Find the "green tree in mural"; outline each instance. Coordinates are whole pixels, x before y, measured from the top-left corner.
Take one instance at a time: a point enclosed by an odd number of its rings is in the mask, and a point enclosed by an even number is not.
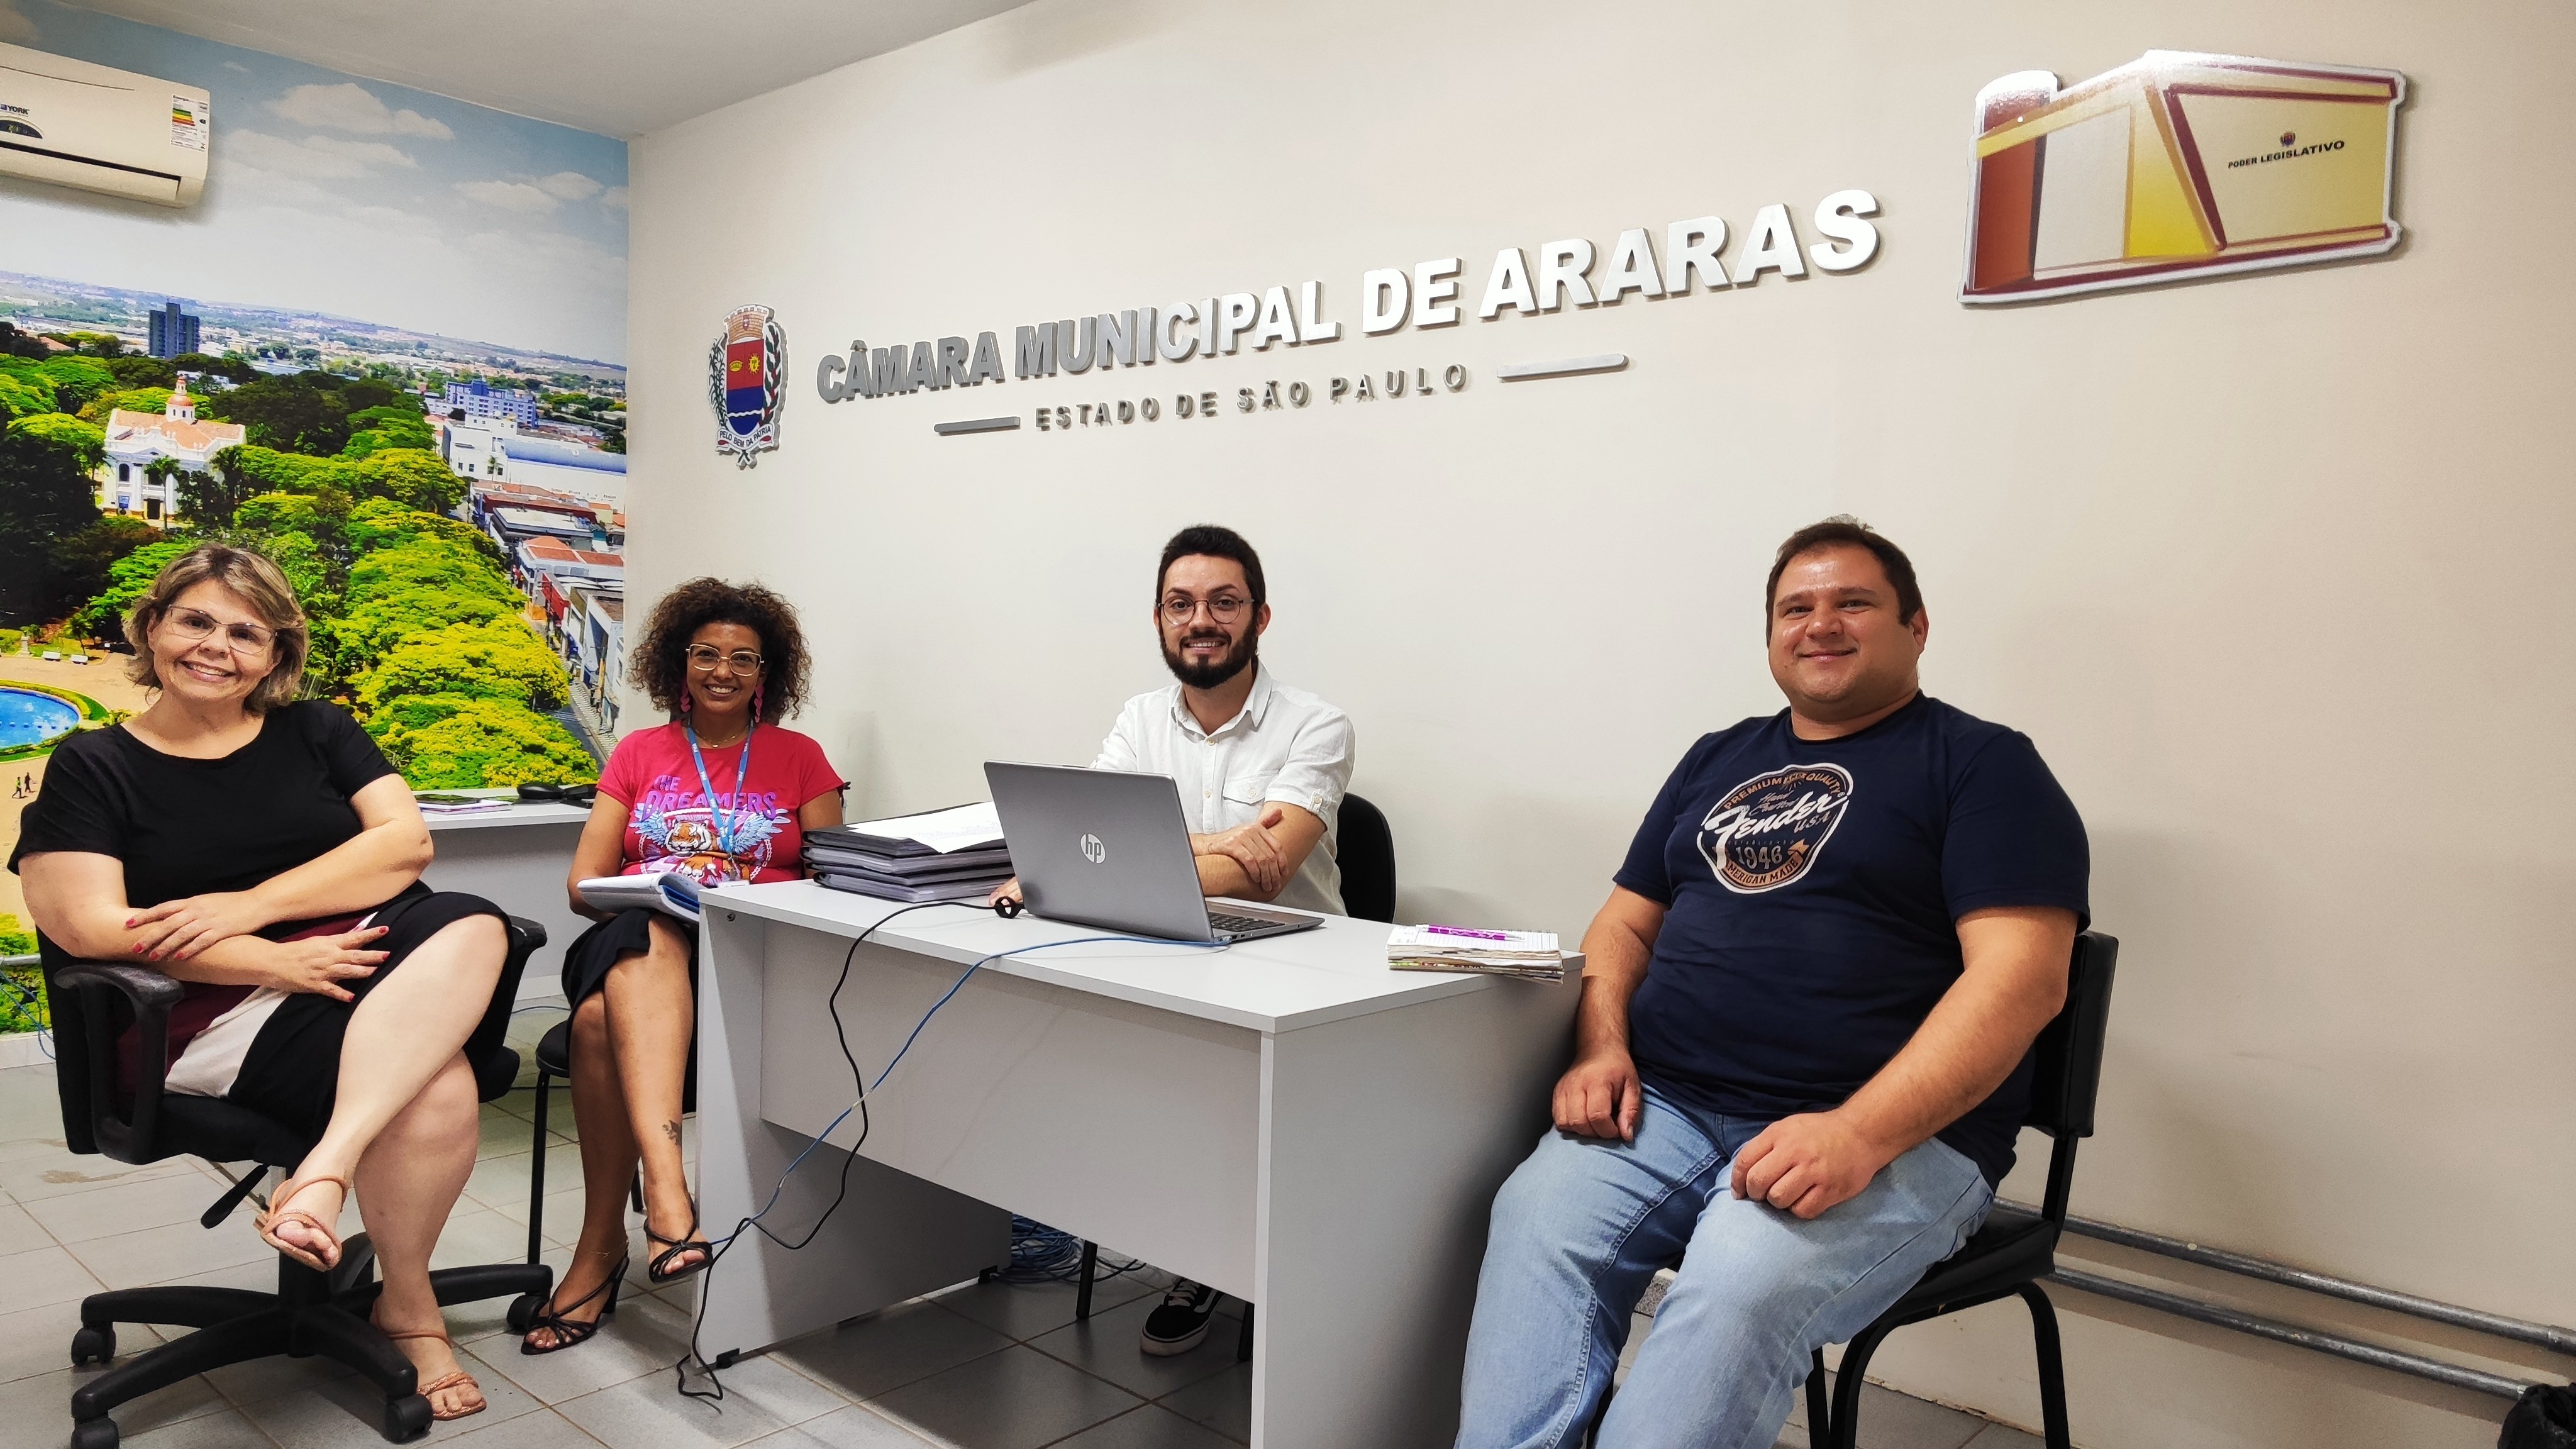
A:
[[[38,368],[53,385],[57,395],[59,408],[75,412],[100,394],[114,390],[120,385],[104,364],[92,358],[76,356],[58,356],[41,363]]]
[[[57,410],[54,385],[35,363],[13,358],[0,357],[0,427],[23,418]]]
[[[55,543],[52,553],[62,593],[69,598],[92,599],[113,587],[113,566],[139,549],[162,541],[162,533],[142,520],[111,513]],[[74,626],[91,637],[117,638],[118,630],[114,617],[110,616],[96,627]],[[86,609],[74,618],[86,619]]]
[[[276,563],[290,582],[310,621],[326,620],[337,616],[343,605],[334,588],[330,566],[311,536],[297,532],[282,532],[257,541],[254,546]]]
[[[140,543],[113,560],[105,570],[106,582],[69,620],[74,631],[90,638],[121,638],[123,618],[165,565],[193,548],[193,541],[164,539]],[[101,524],[132,523],[131,519],[102,519]]]
[[[354,692],[357,705],[369,714],[396,697],[442,693],[501,700],[538,710],[561,709],[567,701],[569,685],[564,666],[529,629],[512,619],[460,624],[409,637],[372,668]]]
[[[84,476],[104,463],[104,432],[98,425],[61,413],[46,413],[25,418],[9,425],[8,433],[54,451]]]
[[[383,500],[420,512],[443,515],[465,501],[467,481],[450,470],[433,452],[407,447],[382,450],[346,466],[353,494]]]
[[[232,533],[249,546],[265,548],[269,540],[298,535],[312,544],[325,573],[327,592],[341,594],[358,548],[348,536],[348,522],[354,505],[345,493],[332,487],[313,493],[262,493],[242,502],[236,513]],[[315,646],[317,675],[332,678],[327,633],[317,631]]]
[[[360,459],[388,449],[429,450],[435,446],[434,434],[418,409],[396,406],[381,406],[362,409],[349,415],[348,422],[353,430],[341,453],[343,458]]]
[[[596,779],[597,765],[574,737],[557,722],[505,701],[451,694],[432,694],[397,699],[369,718],[366,726],[389,760],[415,788],[507,787],[530,782],[563,783]]]
[[[169,364],[174,371],[222,378],[233,384],[248,383],[262,375],[257,368],[244,359],[232,356],[219,357],[200,353],[190,353],[171,358]]]
[[[0,356],[40,360],[50,355],[51,351],[39,337],[21,331],[11,322],[0,321]]]
[[[263,447],[321,458],[337,453],[349,440],[348,405],[327,375],[309,372],[287,376],[266,376],[208,397],[200,407],[200,416],[245,425],[249,441]]]
[[[156,387],[167,390],[177,385],[177,371],[172,362],[146,355],[131,355],[112,358],[104,364],[120,388],[131,389]]]
[[[189,472],[180,477],[177,495],[179,513],[194,527],[217,532],[231,528],[240,504],[264,489],[240,465],[239,455],[246,450],[238,447],[217,451],[206,470]]]
[[[77,415],[81,420],[104,425],[115,410],[161,414],[164,410],[173,390],[162,386],[145,386],[135,388],[113,390],[99,394],[79,409]]]
[[[53,551],[56,541],[75,535],[99,519],[89,470],[97,465],[103,442],[99,429],[54,412],[20,420],[0,432],[0,624],[25,624],[58,618],[82,596],[68,593]]]

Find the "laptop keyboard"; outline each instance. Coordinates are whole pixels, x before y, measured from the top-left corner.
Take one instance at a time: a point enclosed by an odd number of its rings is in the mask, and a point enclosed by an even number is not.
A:
[[[1212,929],[1218,932],[1241,933],[1273,928],[1283,923],[1273,918],[1255,917],[1210,911],[1209,922]]]

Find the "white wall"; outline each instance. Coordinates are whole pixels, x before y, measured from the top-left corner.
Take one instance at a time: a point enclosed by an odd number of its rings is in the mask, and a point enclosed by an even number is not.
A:
[[[1909,547],[1931,602],[1930,690],[2033,735],[2089,821],[2098,925],[2126,943],[2098,1136],[2084,1151],[2077,1210],[2528,1318],[2573,1318],[2571,982],[2570,537],[2566,159],[2576,147],[2561,71],[2576,30],[2563,7],[2231,4],[1952,7],[1311,3],[1289,6],[1051,0],[644,138],[634,149],[632,576],[637,607],[692,573],[761,578],[794,594],[821,643],[812,728],[877,812],[975,797],[984,758],[1086,759],[1123,697],[1161,682],[1146,615],[1158,542],[1182,523],[1226,521],[1264,549],[1277,610],[1266,656],[1358,722],[1357,788],[1386,807],[1400,841],[1405,915],[1581,929],[1653,789],[1692,737],[1780,703],[1764,672],[1756,607],[1769,549],[1795,525],[1854,510]],[[2081,80],[2159,46],[2396,67],[2410,74],[2396,205],[2410,240],[2392,260],[2015,309],[1957,303],[1972,96],[1989,79],[2030,67]],[[1864,272],[1607,308],[1173,366],[822,406],[811,373],[824,350],[927,338],[1318,277],[1347,325],[1362,270],[1460,254],[1471,303],[1495,249],[1718,212],[1740,231],[1757,208],[1857,185],[1883,201],[1884,254]],[[2096,1446],[2484,1444],[2497,1404],[2065,1294],[2078,1440]],[[1475,374],[1464,394],[1056,434],[934,438],[934,420],[1456,361]],[[754,300],[780,308],[791,346],[784,447],[744,473],[714,454],[704,357],[724,312]],[[2033,1422],[2027,1328],[1993,1308],[1899,1335],[1879,1363],[1890,1382]],[[1496,363],[1615,350],[1636,359],[1623,375],[1499,385]]]

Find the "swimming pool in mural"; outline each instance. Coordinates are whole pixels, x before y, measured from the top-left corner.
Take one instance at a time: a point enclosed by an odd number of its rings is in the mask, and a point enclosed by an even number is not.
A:
[[[12,687],[0,686],[0,750],[41,743],[69,732],[78,724],[82,713],[74,704],[53,695]]]

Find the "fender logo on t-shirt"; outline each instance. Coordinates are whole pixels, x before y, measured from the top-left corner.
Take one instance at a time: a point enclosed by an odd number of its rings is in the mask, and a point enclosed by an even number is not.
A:
[[[1721,883],[1737,893],[1760,893],[1788,884],[1806,874],[1845,814],[1854,789],[1850,773],[1837,764],[1797,765],[1755,776],[1732,788],[1707,812],[1696,842]]]

